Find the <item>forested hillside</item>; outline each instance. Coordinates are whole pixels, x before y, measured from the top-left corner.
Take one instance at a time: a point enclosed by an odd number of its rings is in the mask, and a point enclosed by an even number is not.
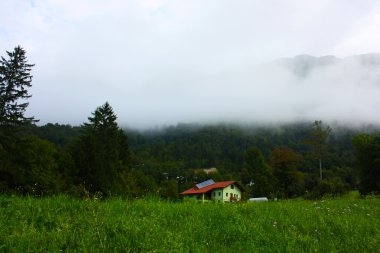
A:
[[[359,189],[361,180],[360,168],[352,141],[360,132],[372,137],[376,130],[375,126],[357,129],[338,127],[330,127],[318,121],[313,123],[302,123],[277,126],[244,126],[223,124],[217,125],[200,125],[182,124],[157,130],[141,131],[127,129],[123,131],[128,139],[128,146],[123,147],[126,154],[124,165],[119,172],[113,171],[115,179],[107,179],[115,186],[104,188],[103,182],[110,169],[104,168],[85,173],[83,169],[89,163],[94,162],[90,170],[100,164],[113,164],[111,156],[113,145],[106,149],[100,148],[107,143],[103,140],[99,143],[93,155],[87,153],[95,147],[83,146],[84,137],[88,131],[88,126],[74,127],[69,125],[49,124],[42,126],[30,125],[22,128],[30,143],[25,147],[32,153],[27,156],[22,155],[16,159],[18,170],[33,170],[36,166],[41,170],[54,169],[57,173],[45,173],[43,178],[28,175],[24,178],[27,182],[18,181],[8,185],[3,181],[3,190],[13,192],[16,188],[25,193],[38,191],[40,195],[63,191],[70,194],[79,195],[95,193],[110,194],[110,189],[116,194],[139,196],[158,192],[162,197],[175,199],[179,197],[178,193],[197,182],[210,178],[217,180],[238,180],[246,186],[249,196],[289,197],[302,196],[314,198],[327,194],[338,195],[352,189]],[[218,172],[208,175],[199,169],[216,167]],[[326,133],[325,139],[318,140],[318,133]],[[316,154],[316,145],[323,149],[320,154]],[[99,152],[106,155],[99,161]],[[52,180],[51,185],[45,180]],[[37,163],[35,155],[39,157]],[[111,137],[105,136],[106,140]]]
[[[174,179],[187,186],[184,182],[194,182],[206,179],[210,176],[194,172],[194,169],[216,167],[220,173],[211,176],[217,180],[235,179],[241,181],[249,188],[248,184],[256,181],[254,175],[268,165],[271,176],[266,183],[273,185],[272,191],[262,194],[282,196],[290,196],[303,195],[311,191],[314,195],[333,194],[339,194],[351,189],[355,189],[359,187],[360,178],[355,150],[352,144],[353,138],[361,132],[372,133],[376,132],[376,127],[368,127],[357,129],[342,127],[331,128],[320,122],[311,122],[273,126],[203,125],[188,125],[184,124],[155,131],[138,132],[134,131],[127,131],[132,152],[134,167],[154,176],[158,180],[165,178]],[[249,156],[264,156],[264,163],[248,164]],[[325,139],[318,139],[318,132],[327,132]],[[322,178],[320,174],[319,158],[321,158]],[[320,154],[316,154],[318,147]],[[253,147],[256,151],[252,152]]]

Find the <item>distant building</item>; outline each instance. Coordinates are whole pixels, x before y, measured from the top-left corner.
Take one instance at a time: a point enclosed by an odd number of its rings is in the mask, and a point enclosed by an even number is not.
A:
[[[208,175],[209,174],[217,173],[218,172],[217,168],[213,167],[215,168],[206,168],[202,170]]]
[[[185,191],[180,194],[184,196],[184,200],[198,200],[203,202],[212,201],[225,203],[223,202],[236,202],[241,200],[241,193],[245,191],[241,185],[235,181],[230,181],[216,182],[211,179],[200,183],[196,185],[192,188]]]
[[[207,175],[209,174],[213,174],[218,173],[218,172],[217,168],[213,167],[214,168],[204,168],[196,169],[194,170],[195,174],[198,174],[202,172],[206,173]]]

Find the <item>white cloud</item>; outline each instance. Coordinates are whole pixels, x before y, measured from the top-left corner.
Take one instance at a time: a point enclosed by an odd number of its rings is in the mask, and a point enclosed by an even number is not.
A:
[[[35,63],[33,94],[29,111],[44,122],[52,121],[78,123],[85,121],[90,112],[107,100],[114,106],[121,122],[135,126],[148,126],[192,121],[225,119],[260,120],[296,119],[306,117],[315,118],[322,115],[334,119],[333,108],[338,108],[341,119],[352,117],[371,119],[375,99],[373,94],[378,94],[378,87],[368,87],[362,90],[349,81],[350,86],[342,91],[339,102],[334,100],[334,94],[341,88],[342,77],[324,72],[304,83],[282,69],[255,70],[257,64],[280,57],[286,57],[304,53],[316,55],[335,54],[342,56],[372,52],[380,52],[380,39],[378,35],[380,5],[375,1],[299,1],[293,0],[243,1],[185,1],[163,0],[152,1],[88,0],[71,1],[59,0],[1,0],[0,5],[0,44],[1,54],[19,44],[27,50],[31,62]],[[360,103],[351,102],[356,94],[368,97]],[[355,72],[366,74],[361,68]]]

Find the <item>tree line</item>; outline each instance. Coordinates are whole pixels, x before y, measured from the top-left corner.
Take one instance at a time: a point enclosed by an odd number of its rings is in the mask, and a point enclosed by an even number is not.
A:
[[[32,80],[31,70],[34,65],[28,63],[25,50],[18,46],[11,52],[7,52],[7,58],[1,56],[0,67],[0,191],[4,193],[31,194],[38,196],[63,193],[75,196],[91,196],[95,194],[103,196],[125,196],[133,198],[153,194],[170,199],[177,199],[181,191],[193,186],[197,182],[211,178],[217,181],[224,180],[236,180],[242,183],[247,190],[246,197],[261,196],[289,198],[301,196],[311,198],[316,198],[326,195],[339,195],[354,189],[359,189],[362,193],[379,192],[380,184],[380,135],[376,128],[358,130],[347,128],[332,128],[319,121],[312,123],[300,123],[269,127],[226,125],[189,125],[183,124],[154,131],[139,131],[121,128],[117,123],[117,117],[108,101],[96,109],[82,126],[74,127],[69,125],[49,124],[37,127],[35,117],[25,117]],[[201,168],[217,167],[217,173],[206,174]]]

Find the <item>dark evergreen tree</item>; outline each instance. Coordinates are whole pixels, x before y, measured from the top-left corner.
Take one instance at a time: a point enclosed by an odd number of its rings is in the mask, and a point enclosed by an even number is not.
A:
[[[37,121],[32,117],[26,117],[24,114],[28,105],[26,100],[31,97],[27,89],[31,87],[32,77],[31,70],[34,65],[27,63],[26,52],[19,45],[11,52],[7,52],[8,58],[1,57],[0,62],[0,179],[3,190],[7,184],[10,188],[16,184],[20,184],[22,180],[18,178],[27,168],[21,168],[14,162],[19,160],[17,156],[21,154],[16,151],[20,145],[19,126],[25,124]]]
[[[75,162],[75,168],[74,175],[76,175],[77,183],[82,184],[91,192],[101,192],[105,194],[122,191],[120,184],[120,174],[128,168],[128,148],[127,137],[123,131],[119,128],[116,122],[117,118],[108,102],[102,106],[97,108],[95,112],[88,118],[89,122],[84,124],[84,132],[82,136],[73,148],[72,156]]]
[[[18,45],[13,52],[7,52],[9,59],[1,57],[0,64],[0,126],[12,126],[37,121],[32,117],[26,117],[24,114],[29,103],[25,101],[27,99],[31,97],[28,90],[32,85],[32,79],[31,70],[34,65],[27,63],[26,52]]]

